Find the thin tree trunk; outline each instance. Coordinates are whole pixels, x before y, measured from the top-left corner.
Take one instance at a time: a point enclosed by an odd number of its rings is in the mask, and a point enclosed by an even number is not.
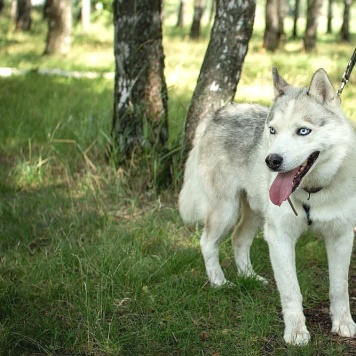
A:
[[[280,41],[284,41],[285,39],[284,23],[284,19],[286,16],[286,5],[285,0],[278,0],[278,33]]]
[[[180,4],[179,4],[177,20],[176,27],[183,27],[184,25],[184,16],[185,12],[186,0],[180,0]]]
[[[84,32],[88,31],[90,26],[90,21],[91,5],[91,1],[89,0],[82,0],[81,13],[81,18],[82,28]]]
[[[167,91],[164,73],[164,56],[162,42],[162,27],[161,20],[162,0],[136,0],[124,1],[114,0],[114,50],[116,67],[112,135],[120,155],[119,162],[131,157],[132,152],[143,147],[165,147],[168,139]]]
[[[307,15],[307,21],[305,33],[304,38],[304,48],[308,53],[316,48],[318,22],[323,2],[323,0],[308,0]]]
[[[71,9],[72,1],[70,0],[49,0],[46,6],[45,12],[48,22],[48,30],[46,42],[46,46],[44,54],[65,54],[69,52],[71,43],[72,19],[72,13]]]
[[[31,6],[32,8],[31,0],[17,0],[16,13],[16,28],[17,32],[19,30],[28,31],[30,30],[32,21],[31,16]]]
[[[191,28],[190,33],[190,38],[194,39],[198,39],[200,36],[201,21],[202,19],[205,8],[206,2],[205,0],[194,0],[194,14]]]
[[[333,10],[333,0],[328,0],[328,4],[327,19],[327,28],[326,33],[330,34],[331,32],[332,34],[332,28]]]
[[[204,59],[190,106],[188,111],[185,130],[185,150],[189,151],[192,146],[193,139],[197,125],[203,118],[223,105],[233,100],[240,77],[245,56],[248,49],[248,44],[252,33],[255,11],[255,0],[238,0],[233,2],[223,1],[218,1],[215,18],[208,47]]]
[[[284,14],[283,0],[266,0],[266,26],[264,36],[263,47],[268,50],[273,51],[277,49],[279,45],[280,40],[284,34],[284,26],[283,22]]]
[[[297,31],[298,33],[297,24],[299,16],[300,8],[300,0],[295,0],[294,14],[293,19],[293,29],[292,36],[294,39],[298,36]]]
[[[48,19],[48,15],[51,7],[51,4],[53,0],[46,0],[43,7],[43,13],[42,11],[43,17],[43,19],[46,20]]]
[[[16,23],[17,9],[17,0],[11,0],[11,9],[10,11],[12,20]]]
[[[352,2],[352,0],[344,0],[344,4],[343,21],[342,26],[340,32],[340,36],[342,41],[350,42],[349,22],[350,18],[350,13]]]

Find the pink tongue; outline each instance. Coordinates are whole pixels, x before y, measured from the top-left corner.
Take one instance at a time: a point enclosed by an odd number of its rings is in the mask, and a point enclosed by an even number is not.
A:
[[[293,180],[295,176],[299,169],[299,167],[291,171],[284,173],[279,173],[273,182],[270,188],[269,193],[270,198],[273,204],[280,206],[290,195],[292,193],[293,185]]]

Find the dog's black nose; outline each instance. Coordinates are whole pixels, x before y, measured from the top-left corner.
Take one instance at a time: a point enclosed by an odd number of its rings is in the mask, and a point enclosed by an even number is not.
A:
[[[268,167],[273,170],[276,171],[279,169],[283,161],[283,157],[277,154],[271,154],[266,157],[265,161]]]

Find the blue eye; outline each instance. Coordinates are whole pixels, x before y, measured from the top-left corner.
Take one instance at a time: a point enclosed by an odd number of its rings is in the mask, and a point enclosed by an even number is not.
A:
[[[308,128],[304,127],[300,127],[302,128],[298,128],[296,132],[297,134],[298,135],[305,136],[311,133],[312,130]]]
[[[270,133],[270,134],[274,134],[272,135],[276,134],[276,130],[272,127],[269,127]]]

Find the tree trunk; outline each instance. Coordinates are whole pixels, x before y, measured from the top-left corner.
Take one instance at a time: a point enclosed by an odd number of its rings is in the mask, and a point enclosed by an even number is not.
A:
[[[19,31],[17,30],[29,31],[31,26],[32,19],[31,18],[31,6],[32,8],[31,0],[17,0],[16,13],[16,30]]]
[[[194,0],[194,12],[192,24],[190,32],[190,38],[194,39],[198,39],[200,36],[201,19],[202,19],[205,8],[206,2],[205,0]]]
[[[222,1],[218,1],[215,18],[208,47],[205,56],[198,79],[197,84],[188,112],[185,130],[185,147],[186,151],[190,150],[197,125],[203,118],[223,105],[233,100],[240,77],[244,59],[248,49],[248,44],[252,33],[255,11],[255,0],[239,0],[234,2]]]
[[[46,0],[44,4],[43,11],[43,19],[45,20],[49,18],[49,12],[51,8],[53,0]]]
[[[116,67],[112,134],[119,154],[120,163],[126,158],[130,158],[133,151],[145,147],[163,147],[167,144],[168,134],[167,103],[167,91],[164,73],[164,56],[162,42],[162,29],[161,18],[162,0],[134,0],[126,1],[114,0],[114,50]]]
[[[323,0],[308,0],[307,13],[307,20],[305,33],[304,38],[304,48],[308,53],[316,48],[317,34],[318,21],[320,14]]]
[[[284,0],[266,0],[266,26],[265,30],[264,37],[263,47],[268,50],[273,51],[277,49],[279,45],[280,40],[284,34]]]
[[[284,18],[285,18],[287,13],[286,8],[286,4],[285,0],[279,0],[278,3],[278,29],[279,39],[283,41],[284,41],[285,37],[284,24]]]
[[[293,28],[292,37],[295,39],[297,36],[297,24],[299,16],[300,8],[300,0],[295,0],[294,14],[293,19]]]
[[[179,4],[177,20],[176,27],[183,27],[184,25],[184,17],[186,2],[186,0],[180,0],[180,4]]]
[[[332,34],[332,28],[333,10],[333,0],[328,0],[328,4],[327,19],[327,28],[326,33],[330,34],[331,32]]]
[[[69,52],[70,48],[72,25],[72,7],[71,9],[72,1],[70,0],[47,0],[45,7],[45,13],[48,20],[48,30],[46,42],[46,46],[44,54],[65,54]]]
[[[81,13],[81,18],[82,28],[84,32],[88,31],[90,26],[90,21],[91,5],[91,1],[89,0],[82,0]]]
[[[350,16],[350,11],[352,3],[352,0],[344,0],[344,4],[343,21],[342,26],[340,32],[340,36],[342,41],[350,42],[349,24]]]

